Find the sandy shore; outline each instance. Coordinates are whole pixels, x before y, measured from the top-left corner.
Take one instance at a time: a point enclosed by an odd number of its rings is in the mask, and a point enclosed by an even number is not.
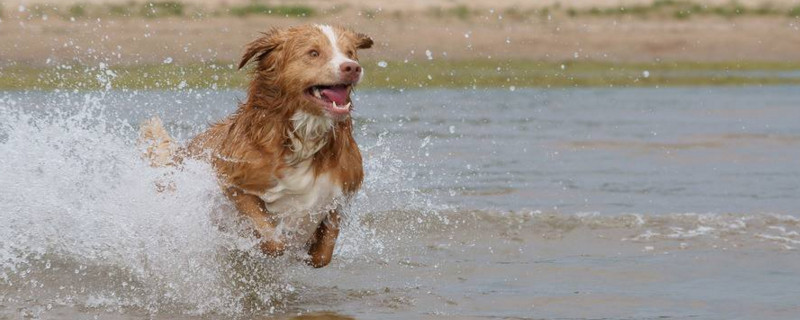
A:
[[[126,0],[45,0],[36,4],[25,0],[4,1],[0,29],[0,65],[46,66],[54,63],[107,64],[151,64],[169,61],[180,64],[214,61],[232,62],[239,58],[243,46],[269,27],[311,23],[319,23],[343,25],[371,35],[377,43],[375,49],[364,53],[364,57],[373,60],[422,60],[435,59],[480,60],[503,59],[547,61],[655,62],[660,61],[731,62],[794,62],[800,60],[800,17],[788,12],[800,9],[800,0],[743,0],[737,5],[725,0],[656,3],[651,0],[614,0],[521,2],[517,0],[480,1],[476,0],[390,1],[343,0],[333,1],[278,1],[260,2],[270,6],[287,5],[313,12],[310,17],[288,17],[258,14],[233,14],[232,8],[250,0],[181,0],[180,14],[149,18],[142,14],[143,3]],[[131,13],[122,16],[109,11],[114,1],[126,3]],[[621,5],[640,5],[643,11],[620,14],[616,8]],[[768,3],[773,12],[766,14],[755,11]],[[680,16],[683,9],[706,12]],[[739,4],[748,14],[733,14]],[[91,7],[79,8],[80,14],[73,12],[78,4]],[[42,3],[50,3],[56,7],[43,7]]]
[[[654,0],[554,0],[534,1],[512,0],[494,0],[490,1],[480,0],[412,0],[399,1],[393,0],[275,0],[266,2],[275,5],[305,5],[323,9],[334,7],[340,7],[365,8],[391,10],[419,10],[434,7],[443,7],[466,6],[471,8],[498,9],[513,7],[520,8],[531,8],[558,5],[565,7],[583,8],[642,5],[650,5]],[[3,1],[13,7],[20,4],[46,3],[64,5],[79,3],[127,3],[131,0],[42,0],[36,1],[22,0]],[[747,6],[757,6],[765,4],[781,7],[788,7],[800,4],[797,0],[738,0],[737,3]],[[181,0],[182,3],[211,7],[225,5],[250,3],[254,0]],[[731,0],[700,0],[696,3],[708,5],[729,4]]]
[[[646,62],[658,60],[691,61],[795,61],[800,58],[800,21],[788,18],[742,18],[736,19],[706,18],[683,21],[674,20],[652,21],[638,19],[568,18],[523,22],[505,20],[465,21],[457,19],[409,18],[397,19],[379,16],[373,19],[354,17],[329,17],[318,19],[293,19],[266,17],[235,18],[231,17],[196,19],[172,18],[168,19],[66,20],[59,19],[20,21],[5,19],[0,25],[0,59],[4,64],[13,63],[35,65],[59,62],[88,62],[92,60],[103,60],[115,64],[159,63],[170,58],[178,64],[212,60],[233,61],[239,58],[243,45],[268,28],[303,23],[339,23],[369,34],[376,40],[377,46],[363,56],[372,59],[400,60],[405,59],[428,59],[427,50],[433,59],[517,59],[555,61],[586,60],[632,62]]]

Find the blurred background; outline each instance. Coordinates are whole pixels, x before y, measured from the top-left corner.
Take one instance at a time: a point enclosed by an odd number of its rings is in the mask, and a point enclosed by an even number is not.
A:
[[[216,1],[54,0],[27,1],[3,1],[0,14],[0,65],[5,75],[0,82],[0,88],[14,89],[81,86],[80,74],[61,73],[60,79],[40,79],[40,71],[61,65],[97,66],[99,62],[120,67],[116,87],[169,86],[173,79],[141,81],[142,74],[181,66],[188,87],[239,87],[245,79],[229,68],[241,55],[243,45],[270,27],[309,23],[340,24],[371,35],[378,45],[361,56],[373,66],[368,86],[385,88],[434,87],[624,86],[799,83],[797,73],[786,73],[800,69],[800,2],[792,0],[701,1],[697,0],[486,1],[472,0],[390,1],[271,1],[249,0]],[[208,73],[216,74],[218,80],[208,80]],[[223,70],[207,68],[213,64]]]

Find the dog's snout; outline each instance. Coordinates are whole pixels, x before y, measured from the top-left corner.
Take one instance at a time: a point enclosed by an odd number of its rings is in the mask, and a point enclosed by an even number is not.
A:
[[[358,63],[354,62],[345,62],[340,65],[340,69],[342,77],[346,79],[356,80],[360,77],[361,71],[361,67]]]

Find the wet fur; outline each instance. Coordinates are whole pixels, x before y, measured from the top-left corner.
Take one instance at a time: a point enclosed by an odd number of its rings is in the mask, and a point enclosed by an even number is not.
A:
[[[314,223],[308,236],[309,264],[318,268],[329,264],[339,229],[340,208],[358,191],[363,179],[362,158],[352,134],[352,121],[349,114],[342,118],[331,117],[321,108],[304,97],[305,90],[319,82],[336,81],[336,73],[327,69],[326,58],[332,55],[330,43],[317,26],[307,25],[283,29],[272,29],[248,45],[239,66],[243,68],[252,60],[255,65],[245,101],[237,111],[196,137],[179,153],[211,162],[217,173],[223,191],[241,213],[250,219],[261,241],[261,250],[268,254],[277,255],[284,251],[286,244],[277,225],[277,212],[269,212],[268,205],[261,197],[269,192],[280,192],[279,183],[300,166],[308,166],[317,181],[324,175],[325,187],[336,191],[342,195],[323,208],[321,221],[308,221],[303,223]],[[148,144],[147,155],[154,165],[172,164],[176,146],[157,119],[146,122],[142,129],[142,140]],[[339,49],[357,62],[356,50],[370,48],[373,42],[369,37],[341,28],[335,28]],[[308,48],[317,48],[320,59],[314,59],[306,55]],[[316,184],[312,184],[316,189],[309,192],[322,192]]]

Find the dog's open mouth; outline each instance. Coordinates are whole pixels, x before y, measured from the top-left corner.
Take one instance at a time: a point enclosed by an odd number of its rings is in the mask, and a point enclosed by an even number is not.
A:
[[[351,103],[347,102],[351,85],[345,84],[339,84],[335,85],[319,85],[313,86],[308,89],[308,94],[327,111],[335,115],[345,115],[349,113],[351,109]]]

